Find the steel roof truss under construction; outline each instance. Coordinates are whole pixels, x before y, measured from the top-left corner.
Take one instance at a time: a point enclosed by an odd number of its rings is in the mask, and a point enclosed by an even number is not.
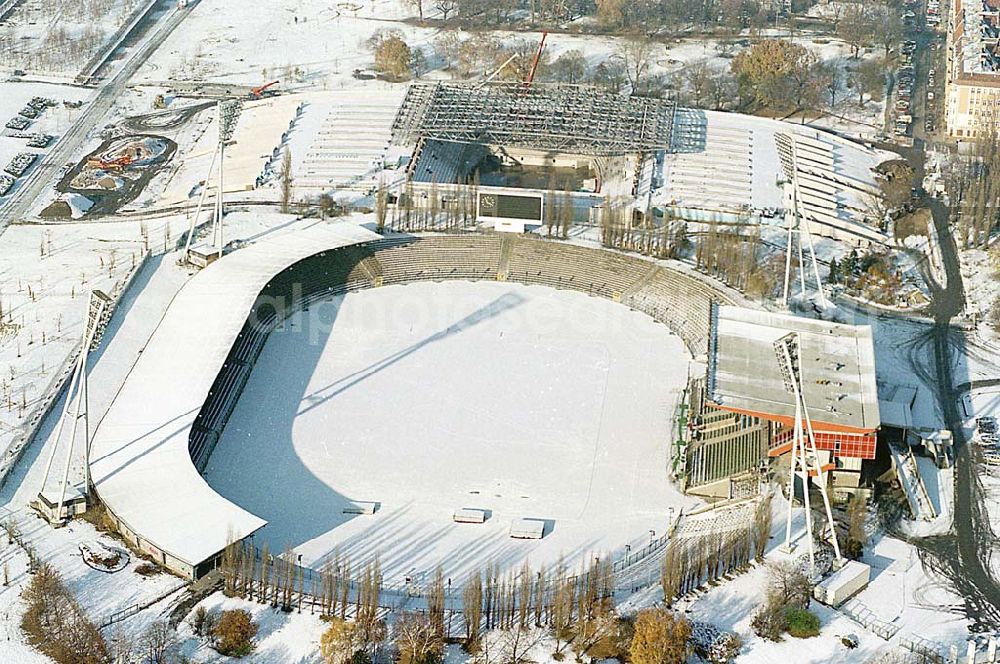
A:
[[[397,141],[416,141],[422,138],[551,150],[561,152],[596,155],[608,155],[667,149],[670,145],[675,103],[670,100],[616,95],[594,88],[571,85],[524,83],[464,84],[439,82],[412,84],[395,121],[392,132]]]

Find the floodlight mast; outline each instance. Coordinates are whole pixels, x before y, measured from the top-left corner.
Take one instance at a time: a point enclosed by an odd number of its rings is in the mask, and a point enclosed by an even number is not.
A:
[[[222,256],[224,244],[223,229],[224,203],[224,183],[225,147],[232,139],[242,108],[242,102],[238,100],[226,100],[218,103],[217,108],[219,137],[217,149],[219,165],[217,176],[217,186],[215,212],[215,216],[213,224],[213,241],[217,250],[218,258]]]
[[[790,219],[786,214],[786,226],[787,232],[786,255],[783,295],[783,302],[787,306],[789,301],[791,280],[790,278],[793,234],[797,234],[798,265],[801,293],[804,298],[807,293],[805,274],[805,261],[802,240],[804,232],[810,254],[813,272],[821,306],[825,309],[828,303],[826,299],[818,268],[818,264],[809,224],[808,215],[801,214],[800,199],[801,194],[798,174],[796,142],[793,138],[790,142],[791,158],[790,178],[792,187],[792,213]]]
[[[66,395],[55,437],[44,471],[40,489],[40,495],[44,494],[49,475],[53,464],[71,407],[73,408],[72,423],[60,489],[60,495],[53,521],[63,521],[63,509],[69,477],[69,472],[80,419],[84,418],[85,452],[84,466],[85,470],[85,482],[84,491],[89,492],[90,479],[89,468],[90,439],[87,357],[108,303],[107,297],[93,290],[88,300],[88,313],[79,351]]]
[[[213,151],[208,173],[205,178],[197,207],[194,216],[189,224],[188,233],[182,260],[186,260],[188,256],[195,230],[197,226],[206,197],[219,152],[218,145]]]
[[[805,511],[807,544],[811,569],[815,570],[815,552],[813,542],[813,525],[808,485],[810,475],[814,473],[823,502],[829,528],[830,539],[838,562],[842,559],[834,523],[831,506],[826,489],[825,472],[820,464],[812,424],[801,388],[801,347],[798,333],[791,332],[773,342],[773,346],[786,391],[795,398],[795,411],[790,459],[790,469],[788,507],[785,534],[785,549],[792,551],[792,518],[796,475],[802,479],[803,497]]]

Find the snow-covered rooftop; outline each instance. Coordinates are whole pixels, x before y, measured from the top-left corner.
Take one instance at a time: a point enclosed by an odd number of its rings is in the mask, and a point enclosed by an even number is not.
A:
[[[375,239],[379,236],[361,227],[346,223],[305,222],[222,258],[195,276],[179,291],[94,434],[90,458],[91,474],[99,496],[109,509],[134,532],[156,548],[194,566],[223,550],[229,538],[245,538],[267,522],[218,495],[200,476],[188,452],[189,431],[260,291],[276,273],[307,257],[323,251]]]
[[[713,322],[708,362],[710,399],[720,406],[738,411],[780,418],[795,418],[794,397],[785,390],[783,377],[773,347],[773,342],[790,333],[797,333],[801,355],[800,374],[804,399],[813,422],[849,431],[874,431],[880,424],[875,371],[873,340],[870,327],[841,324],[732,306],[720,306]]]
[[[998,15],[1000,4],[997,0],[954,0],[956,17],[953,40],[955,55],[960,66],[960,74],[996,76],[1000,77],[1000,48],[997,41],[1000,36],[1000,21]]]

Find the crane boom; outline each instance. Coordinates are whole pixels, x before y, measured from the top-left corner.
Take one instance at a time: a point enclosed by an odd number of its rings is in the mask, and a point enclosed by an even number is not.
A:
[[[533,81],[544,47],[548,33],[547,31],[543,31],[541,40],[533,60],[529,74],[525,82],[526,86],[530,85]]]
[[[511,62],[519,57],[519,54],[515,53],[508,58],[508,59],[476,86],[477,87],[481,87],[487,84],[502,72]]]
[[[260,86],[252,88],[249,95],[250,98],[255,99],[261,97],[264,91],[280,82],[276,80]]]

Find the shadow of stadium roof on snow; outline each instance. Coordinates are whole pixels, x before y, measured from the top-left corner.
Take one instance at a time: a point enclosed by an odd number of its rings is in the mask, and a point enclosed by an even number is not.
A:
[[[398,142],[414,142],[425,138],[468,143],[480,143],[593,155],[610,155],[666,149],[670,147],[675,103],[671,100],[611,94],[598,88],[577,85],[507,82],[484,84],[476,83],[433,82],[412,84],[393,125],[393,137]]]

